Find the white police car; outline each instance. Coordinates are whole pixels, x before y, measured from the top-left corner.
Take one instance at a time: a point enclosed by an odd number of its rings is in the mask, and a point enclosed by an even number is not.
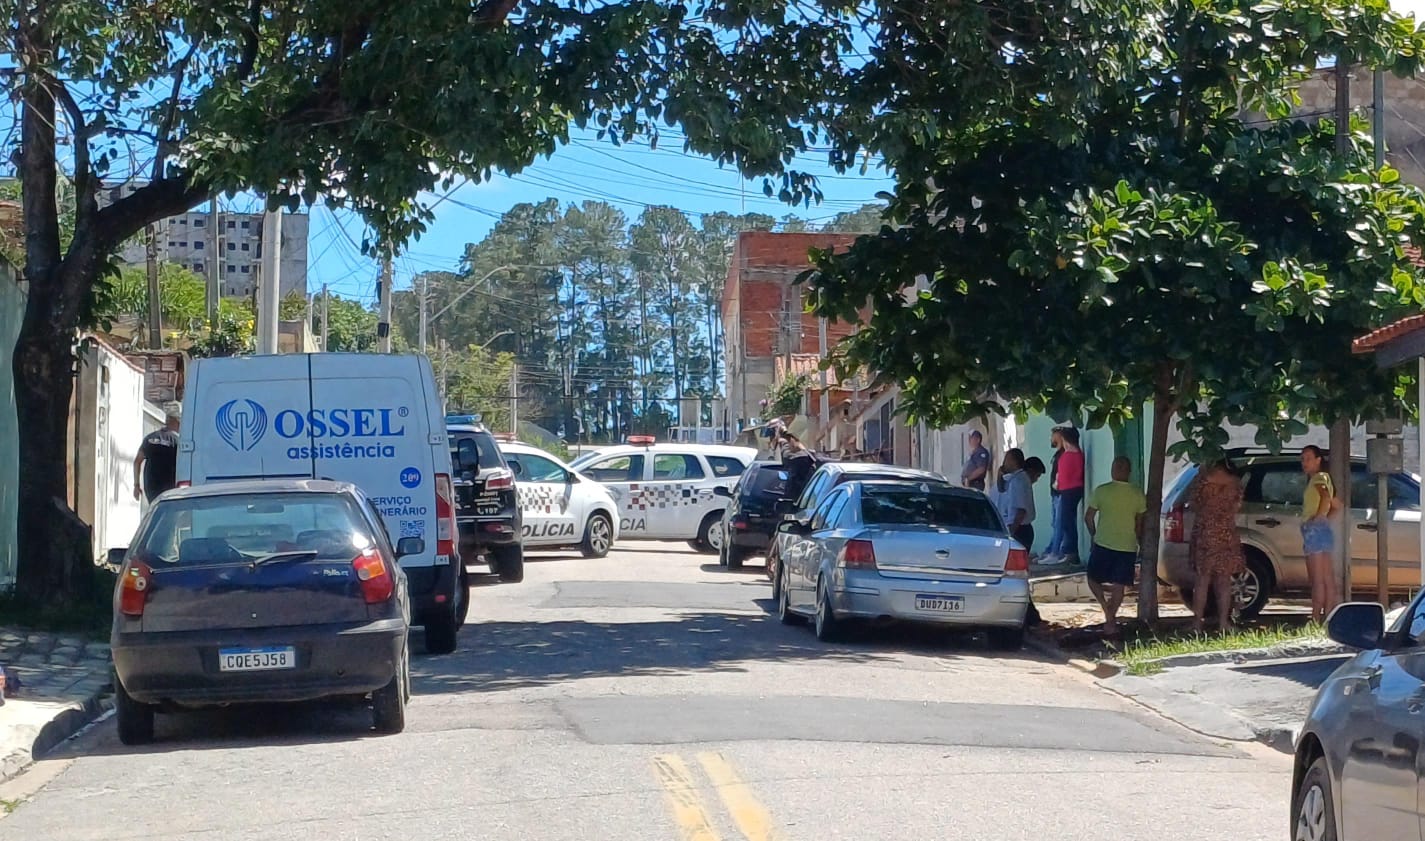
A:
[[[517,499],[522,513],[522,541],[525,548],[554,548],[577,546],[586,558],[605,557],[619,537],[619,510],[611,494],[603,486],[579,475],[567,465],[546,451],[520,442],[500,442],[500,448],[510,469],[514,474]]]
[[[626,445],[610,447],[583,455],[570,464],[575,470],[607,488],[617,502],[623,539],[685,540],[697,550],[717,554],[722,544],[722,515],[730,498],[714,494],[715,486],[731,488],[756,457],[756,448],[676,443],[657,444],[652,436],[630,436]]]

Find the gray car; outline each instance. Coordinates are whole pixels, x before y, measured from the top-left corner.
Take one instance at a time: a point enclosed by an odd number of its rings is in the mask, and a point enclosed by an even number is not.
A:
[[[778,615],[788,625],[813,616],[818,639],[833,640],[847,621],[895,620],[986,630],[993,646],[1014,651],[1022,646],[1029,600],[1028,551],[1009,536],[996,510],[982,493],[927,481],[850,481],[831,490],[808,520],[795,520],[780,526],[793,540],[781,557]]]
[[[397,559],[423,551],[422,538],[404,538],[393,548],[375,508],[354,485],[326,481],[273,480],[219,483],[162,494],[144,518],[131,547],[111,552],[110,561],[119,567],[111,639],[119,737],[127,745],[152,740],[155,712],[246,702],[299,701],[334,696],[370,696],[376,730],[391,733],[402,731],[409,692],[408,643],[410,612],[406,579]]]
[[[1292,841],[1376,841],[1421,841],[1425,807],[1421,800],[1425,729],[1425,597],[1418,596],[1388,628],[1382,606],[1372,603],[1349,603],[1338,607],[1327,620],[1327,631],[1333,640],[1361,651],[1333,673],[1319,689],[1297,741],[1292,792]]]

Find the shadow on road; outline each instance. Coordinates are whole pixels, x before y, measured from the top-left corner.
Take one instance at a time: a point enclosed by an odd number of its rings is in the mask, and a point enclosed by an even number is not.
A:
[[[724,567],[717,563],[703,564],[699,567],[701,571],[719,574],[756,576],[765,579],[767,575],[764,561],[757,560],[748,565],[735,569]]]
[[[1299,684],[1312,690],[1318,689],[1332,673],[1353,655],[1347,654],[1336,656],[1255,665],[1249,664],[1234,667],[1232,671],[1255,676],[1280,679]]]
[[[762,663],[831,662],[895,662],[898,655],[908,652],[936,655],[960,653],[1010,659],[1034,659],[1028,655],[991,652],[971,634],[913,626],[855,629],[846,644],[819,643],[807,629],[783,626],[770,615],[738,615],[708,612],[683,614],[680,618],[645,622],[558,621],[550,622],[489,622],[467,625],[460,637],[461,648],[454,654],[413,660],[413,690],[416,694],[481,693],[557,684],[587,678],[745,671],[749,660]],[[773,605],[769,598],[755,602],[770,614]]]

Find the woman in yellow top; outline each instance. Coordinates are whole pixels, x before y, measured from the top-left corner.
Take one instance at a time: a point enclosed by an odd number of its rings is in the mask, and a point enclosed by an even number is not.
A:
[[[1301,529],[1311,593],[1313,621],[1321,622],[1340,601],[1339,584],[1332,569],[1331,554],[1334,547],[1334,535],[1329,518],[1335,506],[1335,491],[1327,467],[1326,453],[1318,447],[1309,444],[1302,451],[1301,462],[1308,479],[1304,492]]]

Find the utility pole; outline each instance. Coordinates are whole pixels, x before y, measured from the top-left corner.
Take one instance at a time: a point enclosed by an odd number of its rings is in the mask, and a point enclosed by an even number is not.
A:
[[[518,410],[519,396],[518,362],[512,363],[510,379],[510,389],[511,435],[518,437]]]
[[[428,321],[427,317],[428,297],[428,278],[423,274],[418,292],[419,302],[419,334],[418,345],[420,353],[425,353],[427,344]]]
[[[1337,499],[1341,501],[1341,511],[1350,511],[1351,481],[1351,431],[1349,419],[1338,419],[1331,425],[1329,434],[1330,472]],[[1339,59],[1335,68],[1336,84],[1335,113],[1335,146],[1337,154],[1344,158],[1349,149],[1350,99],[1350,67]],[[1340,582],[1340,593],[1343,601],[1350,601],[1352,580],[1350,541],[1346,523],[1349,517],[1342,517],[1334,524],[1335,542],[1333,558],[1335,571]]]
[[[262,354],[279,354],[280,285],[280,265],[282,210],[278,208],[265,213],[263,218],[261,244],[262,251],[257,291],[257,353]]]
[[[819,424],[823,450],[829,449],[830,433],[829,378],[825,365],[828,353],[827,320],[823,317],[818,319],[818,345],[820,361],[820,380],[821,396]]]
[[[323,352],[329,352],[329,297],[328,286],[324,283],[322,289],[322,298],[321,346]]]
[[[161,299],[159,278],[156,233],[153,223],[146,227],[146,249],[149,349],[162,349]]]
[[[391,300],[392,268],[391,258],[383,256],[380,279],[378,285],[379,319],[377,327],[378,352],[385,353],[391,353],[391,344],[390,325],[392,313]]]
[[[206,313],[210,331],[216,332],[219,327],[220,297],[221,297],[219,266],[222,255],[219,249],[219,230],[220,222],[217,199],[213,198],[209,201],[208,226],[205,238],[209,256],[205,262],[206,290]]]
[[[1385,135],[1384,112],[1385,81],[1384,72],[1376,69],[1373,73],[1373,93],[1372,126],[1375,168],[1379,170],[1385,165]]]

